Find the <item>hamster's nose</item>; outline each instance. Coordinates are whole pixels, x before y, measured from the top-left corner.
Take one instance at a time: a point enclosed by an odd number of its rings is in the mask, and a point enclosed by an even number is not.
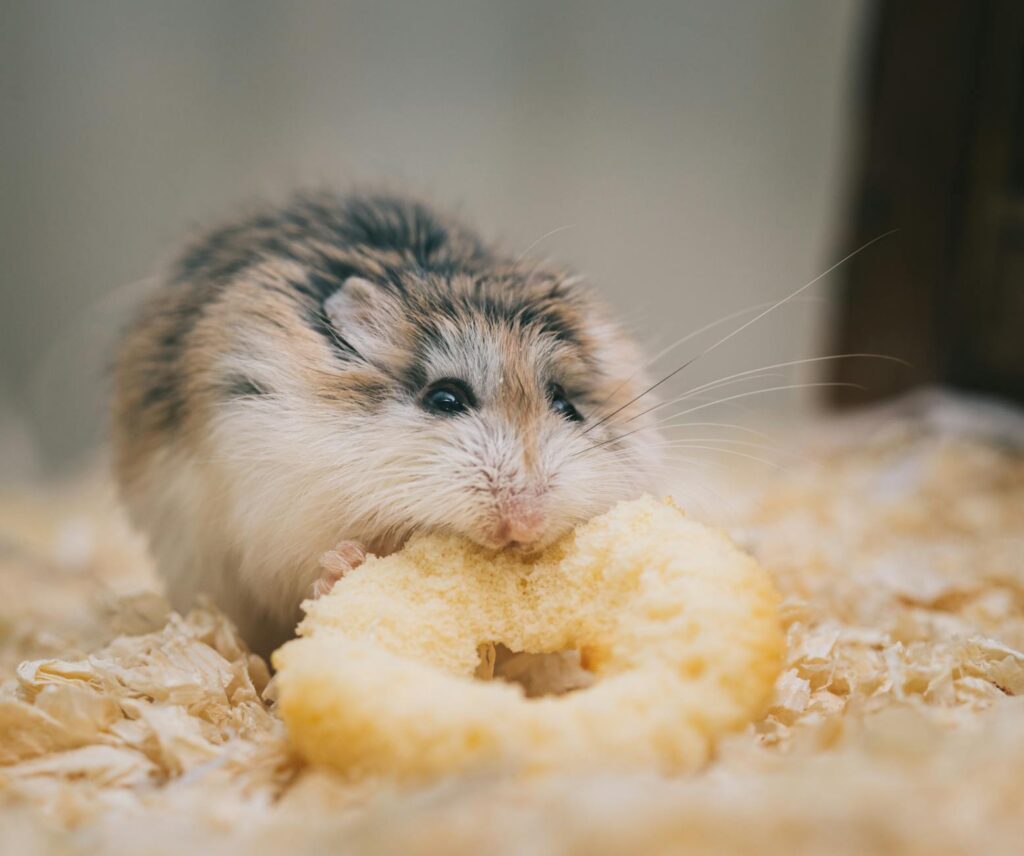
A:
[[[491,538],[497,546],[528,546],[536,543],[543,536],[546,526],[546,516],[537,502],[525,502],[520,500],[507,503],[500,509],[498,522],[491,534]]]

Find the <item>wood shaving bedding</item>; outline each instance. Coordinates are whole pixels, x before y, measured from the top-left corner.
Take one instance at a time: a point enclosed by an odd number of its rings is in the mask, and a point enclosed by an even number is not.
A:
[[[647,775],[543,776],[524,782],[498,771],[405,791],[377,781],[357,788],[301,766],[289,750],[280,722],[261,697],[267,678],[265,666],[246,652],[228,622],[209,606],[183,617],[168,615],[137,545],[112,511],[105,491],[64,492],[60,507],[43,508],[45,495],[23,493],[0,499],[0,692],[0,852],[23,854],[315,853],[331,847],[349,852],[506,853],[734,852],[745,847],[764,853],[1012,853],[1024,842],[1024,464],[1020,416],[946,399],[858,420],[843,420],[814,428],[805,461],[778,475],[728,474],[716,489],[729,500],[705,515],[731,531],[772,573],[784,598],[789,653],[768,716],[721,747],[717,758],[697,775],[673,779]]]

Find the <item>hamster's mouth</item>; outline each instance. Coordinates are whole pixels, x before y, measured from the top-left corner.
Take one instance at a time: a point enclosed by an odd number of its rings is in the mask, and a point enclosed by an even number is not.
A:
[[[507,537],[496,537],[490,532],[467,532],[459,533],[487,551],[494,553],[508,552],[525,558],[529,558],[542,552],[561,537],[572,529],[572,524],[559,528],[554,528],[533,539],[526,541],[511,539]]]
[[[467,538],[483,549],[493,553],[507,552],[526,557],[542,552],[552,539],[545,539],[541,541],[528,543],[513,541],[501,541],[485,537],[475,536],[471,536]]]
[[[497,549],[497,552],[510,552],[516,555],[526,558],[530,558],[541,553],[551,540],[544,540],[544,541],[526,544],[527,543],[511,542]]]

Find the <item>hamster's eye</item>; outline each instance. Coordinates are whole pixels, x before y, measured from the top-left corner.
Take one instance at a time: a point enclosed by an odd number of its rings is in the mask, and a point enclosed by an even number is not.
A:
[[[560,415],[569,421],[576,422],[583,422],[583,417],[569,400],[561,386],[557,384],[552,384],[549,388],[549,399],[553,410]]]
[[[466,412],[475,405],[475,399],[470,389],[463,381],[455,379],[445,379],[432,384],[426,391],[421,400],[422,407],[429,412],[444,415],[454,415]]]

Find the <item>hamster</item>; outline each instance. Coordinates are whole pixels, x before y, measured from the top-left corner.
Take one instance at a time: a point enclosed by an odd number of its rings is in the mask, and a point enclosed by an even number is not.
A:
[[[618,501],[652,489],[659,468],[655,427],[648,414],[644,372],[637,348],[578,279],[562,269],[505,255],[457,221],[402,196],[322,193],[304,194],[214,229],[195,240],[177,257],[125,336],[116,361],[112,440],[117,481],[131,521],[146,537],[175,608],[186,609],[201,594],[209,597],[232,618],[255,651],[265,654],[294,634],[302,600],[321,593],[368,552],[388,554],[418,531],[453,531],[490,549],[538,549]]]

